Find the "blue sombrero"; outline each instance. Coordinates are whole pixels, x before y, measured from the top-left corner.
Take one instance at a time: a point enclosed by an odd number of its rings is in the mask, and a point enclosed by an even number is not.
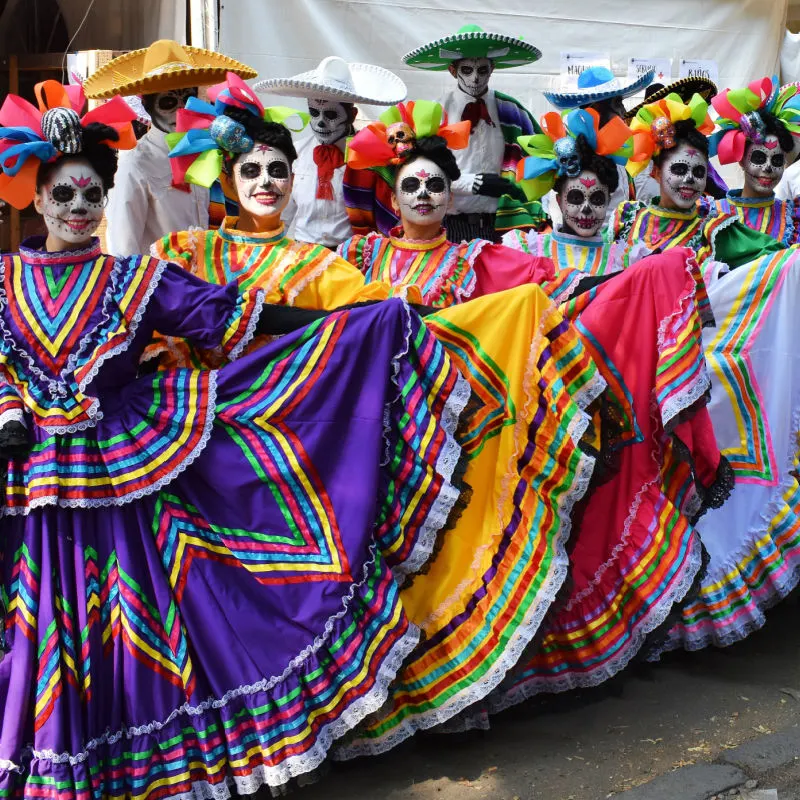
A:
[[[563,110],[571,109],[613,98],[627,98],[642,90],[654,80],[655,70],[651,70],[635,80],[619,80],[610,69],[601,66],[589,67],[578,77],[578,89],[571,91],[543,92],[549,102],[557,108]]]

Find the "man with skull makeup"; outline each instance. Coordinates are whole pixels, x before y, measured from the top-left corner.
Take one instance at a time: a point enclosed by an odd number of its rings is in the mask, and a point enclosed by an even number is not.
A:
[[[662,193],[649,207],[642,203],[623,204],[614,219],[614,229],[620,241],[678,253],[700,262],[716,328],[707,328],[703,342],[712,380],[710,410],[717,442],[733,466],[737,485],[725,507],[709,511],[697,525],[710,559],[698,596],[682,609],[680,618],[659,651],[684,647],[689,650],[734,643],[764,625],[766,611],[796,587],[800,570],[800,483],[797,477],[800,394],[800,360],[797,355],[800,266],[795,248],[785,249],[780,240],[745,225],[734,210],[723,213],[699,198],[704,188],[709,147],[706,135],[713,131],[706,101],[696,95],[685,105],[675,94],[640,109],[632,123],[643,159],[628,165],[637,172],[652,156]],[[765,102],[775,101],[773,83],[759,81],[744,91],[722,93],[714,106],[724,115],[713,144],[723,158],[733,161],[742,159],[748,147],[746,132],[759,129],[762,116],[748,116]],[[794,94],[780,91],[777,96],[787,103]],[[782,148],[778,141],[768,150],[771,154]]]
[[[85,82],[85,90],[90,98],[106,98],[118,95],[141,94],[143,104],[152,121],[151,129],[138,141],[137,148],[121,157],[115,190],[109,196],[107,240],[109,249],[114,255],[123,256],[146,252],[152,243],[168,232],[192,227],[209,228],[209,210],[211,199],[209,189],[197,186],[174,187],[171,183],[168,136],[174,133],[178,111],[185,106],[188,99],[198,95],[198,87],[219,82],[229,69],[246,78],[255,77],[256,71],[225,56],[196,48],[184,47],[173,41],[161,40],[147,48],[122,55],[102,67]],[[224,202],[224,198],[216,197],[216,203]]]
[[[781,88],[775,77],[752,82],[748,87],[736,90],[725,90],[711,100],[719,116],[716,122],[719,129],[711,138],[710,149],[712,155],[716,154],[722,164],[739,163],[744,173],[744,188],[728,192],[727,197],[715,203],[718,213],[727,214],[733,210],[743,223],[753,229],[769,235],[787,246],[797,243],[800,238],[800,199],[778,200],[774,193],[784,173],[795,144],[795,137],[800,136],[800,95],[795,84]]]
[[[445,220],[449,240],[456,243],[479,238],[494,240],[496,228],[500,232],[517,228],[535,228],[546,223],[540,203],[529,201],[515,182],[515,170],[521,154],[516,137],[537,132],[538,126],[532,114],[513,98],[488,87],[494,70],[516,67],[537,61],[542,54],[535,46],[514,37],[486,32],[476,25],[465,25],[456,33],[431,42],[408,53],[403,60],[412,67],[428,70],[449,70],[457,86],[443,95],[440,101],[450,121],[468,121],[472,129],[468,147],[455,153],[461,176],[453,184],[453,208]]]
[[[353,124],[357,115],[356,103],[367,103],[371,105],[392,105],[405,99],[407,91],[404,83],[390,71],[370,64],[350,64],[337,57],[327,57],[315,69],[286,79],[272,79],[258,82],[253,88],[261,93],[307,98],[312,135],[297,143],[298,157],[293,166],[294,176],[291,199],[282,215],[290,236],[299,241],[336,247],[353,233],[344,195],[349,192],[353,203],[358,203],[358,191],[348,184],[344,155],[347,138],[355,133]],[[372,187],[380,192],[376,175]],[[373,199],[380,204],[380,196]]]

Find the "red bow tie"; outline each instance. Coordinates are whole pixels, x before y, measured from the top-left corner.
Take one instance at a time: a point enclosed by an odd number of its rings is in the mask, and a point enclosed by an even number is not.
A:
[[[313,158],[318,170],[316,199],[334,200],[332,181],[335,170],[344,165],[344,155],[338,146],[327,144],[321,144],[314,147]]]
[[[482,120],[494,128],[495,124],[490,115],[486,103],[481,97],[476,100],[468,103],[462,112],[461,121],[469,121],[471,126],[470,131],[474,130],[478,123]]]

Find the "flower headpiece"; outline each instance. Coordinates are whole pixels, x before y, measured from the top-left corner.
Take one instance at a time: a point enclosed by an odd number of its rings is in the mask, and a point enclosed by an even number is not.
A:
[[[86,104],[86,98],[80,85],[64,86],[53,79],[35,85],[35,91],[38,107],[13,94],[7,96],[0,111],[0,197],[18,209],[25,209],[34,198],[37,173],[40,163],[53,161],[62,155],[81,153],[82,147],[82,130],[91,123],[100,123],[116,130],[120,137],[116,141],[108,140],[103,143],[115,149],[132,149],[137,143],[131,123],[137,116],[119,96],[81,116]]]
[[[297,117],[301,123],[299,127],[289,129],[295,132],[302,130],[309,120],[308,114],[293,108],[279,106],[265,108],[249,85],[234,73],[228,73],[226,82],[208,88],[209,103],[194,97],[189,99],[185,109],[178,110],[176,132],[167,135],[174,184],[191,183],[209,188],[222,172],[225,153],[236,154],[251,152],[255,143],[247,133],[245,126],[225,114],[226,110],[233,108],[241,109],[264,121],[285,124],[291,117]]]
[[[656,102],[644,105],[631,121],[630,126],[634,134],[635,155],[627,164],[628,172],[634,176],[641,172],[653,157],[676,146],[675,123],[685,120],[693,120],[699,132],[707,136],[713,131],[714,125],[708,113],[708,104],[700,94],[694,94],[686,104],[676,92]]]
[[[365,127],[349,140],[346,155],[346,164],[356,169],[393,166],[402,163],[407,152],[412,150],[416,139],[437,135],[443,138],[451,150],[464,149],[468,144],[471,126],[468,121],[448,124],[447,117],[440,104],[431,101],[419,100],[399,104],[388,109],[379,117],[379,121]]]
[[[596,153],[624,166],[633,153],[632,132],[620,117],[616,117],[601,127],[599,113],[592,109],[576,109],[563,116],[556,112],[549,112],[541,118],[543,133],[518,137],[517,141],[527,156],[517,164],[517,181],[524,185],[527,196],[536,200],[550,191],[559,176],[577,177],[583,171],[577,141],[578,135],[583,135],[590,148]]]
[[[794,136],[800,136],[800,92],[794,83],[780,88],[777,75],[771,79],[766,77],[740,89],[726,89],[715,96],[711,102],[719,116],[717,123],[718,129],[710,139],[710,154],[718,156],[722,164],[738,163],[744,156],[747,140],[760,144],[765,141],[767,134],[764,121],[760,112],[772,113]]]

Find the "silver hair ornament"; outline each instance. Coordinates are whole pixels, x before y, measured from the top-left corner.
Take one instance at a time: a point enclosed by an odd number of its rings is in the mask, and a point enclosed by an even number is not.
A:
[[[231,153],[248,153],[254,148],[254,140],[248,135],[244,126],[240,123],[225,115],[221,115],[215,119],[210,128],[209,133],[212,139],[224,150]]]
[[[576,140],[569,136],[558,139],[554,144],[554,150],[558,163],[558,174],[574,178],[581,174],[581,165]]]

